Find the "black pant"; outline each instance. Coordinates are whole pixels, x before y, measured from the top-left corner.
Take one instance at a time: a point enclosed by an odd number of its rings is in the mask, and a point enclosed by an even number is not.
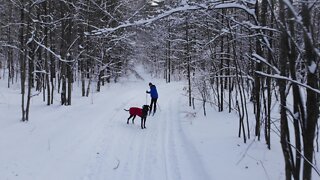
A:
[[[152,106],[154,106],[154,109],[153,113],[157,112],[156,111],[156,108],[157,98],[151,98],[150,109],[149,114],[150,114],[152,110]]]

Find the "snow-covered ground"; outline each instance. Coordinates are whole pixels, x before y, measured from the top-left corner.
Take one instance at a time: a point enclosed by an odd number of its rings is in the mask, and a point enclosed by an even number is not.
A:
[[[120,83],[105,85],[100,93],[93,93],[88,98],[81,97],[77,82],[74,87],[72,106],[60,106],[57,94],[54,105],[48,106],[42,100],[42,95],[33,97],[29,123],[21,123],[20,100],[19,88],[6,88],[6,80],[0,79],[0,179],[19,180],[162,180],[257,180],[285,180],[283,159],[278,136],[272,135],[272,149],[268,150],[263,140],[259,142],[252,137],[245,145],[242,139],[237,137],[238,131],[238,119],[235,113],[217,112],[214,107],[207,106],[207,117],[203,116],[201,105],[196,105],[196,110],[188,107],[187,98],[183,94],[184,82],[173,82],[167,85],[164,80],[154,79],[144,74],[145,81],[132,78],[122,79]],[[141,107],[145,103],[149,104],[150,99],[145,92],[150,81],[156,85],[159,93],[158,110],[154,116],[148,116],[146,124],[147,129],[140,129],[140,120],[137,116],[134,124],[125,124],[129,113],[123,110],[133,106]]]

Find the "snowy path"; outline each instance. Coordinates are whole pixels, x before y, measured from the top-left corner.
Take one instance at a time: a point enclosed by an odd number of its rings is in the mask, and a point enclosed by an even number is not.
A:
[[[65,107],[57,104],[47,107],[39,97],[32,100],[31,119],[28,123],[19,123],[19,104],[18,91],[9,93],[7,98],[13,100],[0,107],[8,116],[0,116],[4,121],[0,121],[0,162],[5,162],[0,165],[0,179],[29,180],[104,180],[108,179],[117,180],[190,180],[196,179],[203,180],[210,180],[194,147],[188,140],[181,128],[180,95],[178,89],[182,89],[182,85],[178,82],[175,86],[161,82],[156,82],[160,94],[157,113],[153,116],[148,116],[146,124],[147,129],[140,129],[140,118],[136,117],[135,124],[125,124],[129,113],[123,110],[133,106],[141,107],[145,103],[149,104],[150,97],[146,96],[147,82],[143,81],[124,82],[103,88],[102,93],[95,93],[91,98],[74,97],[72,106]]]
[[[89,98],[80,97],[80,84],[75,83],[72,102],[72,106],[61,106],[57,94],[54,105],[48,106],[43,102],[41,96],[33,96],[31,103],[30,121],[26,123],[20,122],[20,105],[21,99],[19,87],[6,88],[6,81],[0,81],[0,180],[144,180],[206,180],[223,179],[227,180],[242,179],[252,180],[257,179],[284,179],[282,152],[277,136],[273,136],[272,150],[268,150],[263,141],[259,142],[252,138],[248,144],[244,144],[242,138],[237,138],[238,126],[238,119],[235,113],[219,112],[208,106],[207,118],[203,116],[200,101],[195,110],[187,106],[187,99],[182,94],[184,86],[181,82],[173,82],[168,84],[163,81],[155,79],[150,80],[145,73],[145,81],[128,78],[119,83],[104,85],[99,93],[91,93]],[[146,124],[147,129],[140,129],[140,120],[137,116],[134,124],[125,124],[129,114],[123,110],[133,106],[141,107],[145,103],[149,104],[150,99],[145,92],[148,88],[149,80],[157,86],[159,92],[158,111],[154,116],[148,116]]]
[[[167,94],[160,94],[158,112],[153,116],[149,116],[146,124],[148,129],[140,130],[140,119],[136,118],[135,124],[126,125],[125,120],[129,115],[122,110],[127,107],[138,99],[133,98],[132,100],[120,103],[106,123],[100,144],[99,151],[96,156],[90,164],[83,179],[86,180],[102,180],[107,178],[114,179],[138,180],[145,179],[174,180],[186,179],[209,179],[201,166],[201,162],[198,159],[191,144],[187,142],[181,129],[179,119],[180,96],[174,93],[176,89],[166,90]],[[134,94],[131,90],[130,95]],[[125,96],[122,101],[125,101]]]

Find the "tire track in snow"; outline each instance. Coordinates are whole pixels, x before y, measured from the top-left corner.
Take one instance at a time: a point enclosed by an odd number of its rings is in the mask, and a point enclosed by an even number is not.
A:
[[[175,116],[172,110],[174,107],[172,104],[172,99],[169,100],[168,110],[169,110],[166,118],[167,120],[167,127],[169,130],[168,129],[166,140],[167,140],[166,147],[165,149],[167,150],[166,154],[166,158],[168,162],[170,162],[167,166],[168,170],[166,171],[170,172],[171,176],[171,177],[167,179],[178,180],[182,179],[181,178],[179,166],[177,163],[177,157],[176,145],[174,141],[176,137],[174,136],[173,131],[176,131],[172,128],[176,128],[173,125],[173,121],[177,121],[179,119],[174,118],[174,119],[171,118],[175,117]]]
[[[101,179],[101,180],[105,179],[104,175],[105,175],[104,171],[114,171],[120,167],[124,166],[125,167],[123,163],[120,158],[114,155],[117,148],[113,148],[118,144],[119,139],[121,140],[122,137],[118,137],[120,133],[117,133],[118,127],[124,124],[127,125],[126,123],[127,113],[122,113],[123,109],[126,108],[129,103],[136,99],[135,95],[125,96],[128,94],[124,94],[123,97],[132,97],[129,100],[121,98],[121,102],[113,111],[112,115],[109,114],[109,111],[103,112],[100,118],[103,126],[103,133],[99,135],[100,139],[97,149],[97,154],[92,158],[92,162],[90,162],[88,167],[86,171],[86,175],[81,179],[86,180],[97,180]],[[108,117],[108,121],[105,121],[106,117]],[[117,120],[121,119],[120,122]],[[133,142],[133,140],[131,144],[135,142]]]
[[[179,177],[183,180],[188,180],[188,179],[192,180],[196,179],[203,180],[208,180],[212,179],[210,177],[205,170],[202,162],[197,151],[192,143],[188,139],[184,133],[181,126],[180,108],[179,108],[181,104],[179,98],[178,102],[177,99],[175,102],[171,101],[171,106],[170,110],[172,107],[176,107],[178,113],[173,114],[170,116],[175,118],[171,121],[171,126],[175,128],[173,129],[172,133],[172,137],[176,137],[172,139],[171,144],[174,149],[178,153],[172,156],[176,156],[177,161],[180,168],[180,173],[181,177]]]
[[[163,110],[165,110],[160,117],[164,122],[165,120],[166,125],[163,142],[164,146],[163,149],[165,156],[166,171],[167,175],[166,180],[191,180],[195,179],[204,180],[211,180],[210,176],[205,172],[203,164],[200,159],[199,155],[194,146],[188,139],[184,133],[181,126],[180,107],[181,106],[180,97],[182,97],[177,94],[171,93],[165,95],[166,99],[164,101],[166,105],[161,107],[167,107]],[[174,91],[166,91],[169,92],[175,92]]]
[[[149,124],[151,124],[149,129],[148,130],[148,134],[146,137],[146,144],[145,149],[143,154],[144,158],[143,159],[142,166],[145,170],[143,174],[140,178],[141,179],[166,179],[167,172],[166,163],[164,147],[163,145],[164,139],[163,135],[165,134],[166,130],[166,121],[160,121],[162,120],[156,118],[157,115],[153,116],[149,116]]]

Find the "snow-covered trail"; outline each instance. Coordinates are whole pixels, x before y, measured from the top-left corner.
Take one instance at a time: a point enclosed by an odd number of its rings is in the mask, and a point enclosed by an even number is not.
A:
[[[204,170],[202,163],[193,145],[189,142],[181,128],[180,95],[182,87],[182,83],[168,84],[159,80],[155,81],[159,92],[158,109],[154,116],[148,116],[146,124],[147,129],[140,129],[140,118],[136,117],[135,124],[125,124],[129,113],[123,110],[133,106],[141,107],[145,103],[149,104],[150,99],[145,92],[148,88],[148,81],[134,81],[123,83],[113,84],[108,87],[104,87],[100,93],[96,93],[90,98],[77,97],[73,98],[72,106],[65,107],[58,104],[48,107],[41,101],[41,97],[33,98],[31,110],[31,120],[27,123],[18,122],[19,112],[19,98],[13,97],[18,95],[13,92],[10,103],[6,104],[7,114],[17,114],[8,116],[8,120],[1,121],[0,142],[0,162],[5,162],[0,165],[0,179],[29,180],[54,180],[58,179],[65,180],[104,180],[108,179],[119,180],[181,180],[195,179],[204,180],[211,179]]]
[[[185,86],[184,82],[172,82],[168,84],[163,80],[151,78],[142,67],[136,67],[137,71],[145,80],[134,77],[123,78],[120,82],[107,84],[101,88],[101,92],[95,92],[94,82],[89,97],[81,97],[81,87],[80,83],[75,82],[71,106],[60,106],[59,101],[59,94],[55,95],[55,101],[53,105],[47,106],[41,95],[31,98],[30,121],[26,123],[20,122],[21,113],[20,109],[21,103],[19,83],[8,90],[6,80],[0,80],[0,180],[143,180],[178,180],[251,179],[284,179],[282,152],[278,136],[273,136],[272,150],[267,149],[264,142],[250,139],[248,144],[244,144],[242,138],[238,138],[238,118],[236,113],[220,112],[215,111],[215,106],[207,105],[207,116],[203,115],[202,102],[195,102],[195,110],[187,106],[187,97],[181,94]],[[150,98],[145,91],[149,89],[148,82],[154,83],[157,87],[159,94],[157,113],[153,116],[148,116],[145,129],[140,129],[140,118],[136,117],[135,124],[126,124],[129,113],[123,110],[133,106],[139,107],[150,102]]]
[[[176,92],[176,87],[164,84],[157,87],[160,94],[157,113],[153,116],[148,116],[146,125],[148,129],[140,130],[140,118],[136,117],[135,124],[126,125],[127,112],[123,112],[123,108],[127,108],[139,100],[137,99],[141,93],[139,89],[130,91],[130,95],[136,94],[133,99],[129,100],[124,97],[121,98],[123,102],[115,109],[113,114],[109,116],[105,124],[104,132],[101,139],[96,156],[90,163],[83,180],[102,180],[107,178],[114,179],[138,180],[149,179],[169,180],[190,179],[210,179],[203,170],[202,164],[198,158],[191,144],[188,143],[181,129],[179,120],[180,116],[179,105],[180,107],[180,97],[179,92]]]

